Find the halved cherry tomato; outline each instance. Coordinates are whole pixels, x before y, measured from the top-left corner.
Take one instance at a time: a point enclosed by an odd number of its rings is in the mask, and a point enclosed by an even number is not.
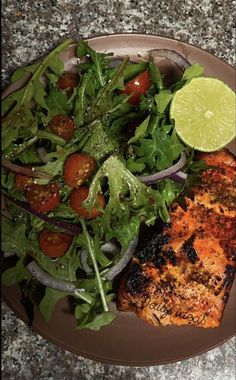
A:
[[[73,238],[73,236],[69,234],[58,232],[54,232],[47,229],[45,229],[40,232],[39,237],[39,244],[41,249],[47,257],[48,256],[54,258],[63,256],[68,250],[72,242]]]
[[[72,95],[74,88],[78,86],[79,82],[79,75],[76,73],[66,72],[68,73],[65,73],[60,77],[58,81],[58,85],[59,89],[64,90],[66,90],[67,94],[70,96]]]
[[[59,136],[68,141],[69,140],[73,137],[74,133],[75,125],[74,121],[69,116],[61,114],[62,115],[57,115],[51,119],[51,120],[48,125],[48,128],[55,134]]]
[[[58,186],[55,184],[41,185],[37,184],[33,184],[33,185],[26,189],[26,199],[28,200],[30,207],[34,210],[41,212],[47,212],[51,211],[57,206],[60,201],[60,196]]]
[[[149,71],[144,71],[136,76],[136,77],[129,81],[125,84],[125,89],[118,92],[123,93],[129,95],[132,93],[134,93],[132,97],[128,100],[131,104],[136,105],[139,103],[141,94],[145,96],[151,84],[151,80]]]
[[[77,153],[73,153],[75,154],[70,155],[66,162],[64,166],[64,174],[63,172],[65,182],[71,187],[75,187],[79,186],[87,180],[91,175],[95,169],[96,163],[95,159],[92,157],[88,155]]]
[[[25,189],[33,184],[33,178],[25,175],[20,174],[16,174],[15,179],[15,185],[17,189],[21,191],[25,190]]]
[[[86,219],[93,219],[100,215],[101,211],[98,209],[94,207],[90,213],[83,205],[83,203],[88,196],[89,192],[89,188],[88,187],[83,185],[76,189],[71,192],[69,196],[69,201],[71,206],[73,210],[81,216]],[[98,192],[97,196],[97,200],[96,198],[97,203],[101,208],[105,208],[106,203],[105,202],[104,196]]]

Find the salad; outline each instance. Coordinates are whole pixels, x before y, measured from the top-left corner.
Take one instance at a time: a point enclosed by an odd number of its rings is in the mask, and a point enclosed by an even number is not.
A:
[[[149,61],[132,62],[129,57],[114,59],[111,54],[97,53],[83,40],[76,44],[77,67],[72,71],[66,73],[59,54],[74,42],[69,39],[57,47],[39,62],[15,71],[12,77],[13,82],[28,76],[28,81],[22,88],[10,94],[2,103],[3,118],[2,129],[2,193],[4,201],[2,225],[2,251],[17,258],[15,263],[3,272],[2,281],[4,285],[20,284],[22,291],[22,300],[32,324],[33,316],[32,300],[35,289],[40,288],[42,292],[39,308],[46,321],[53,316],[54,307],[61,298],[71,296],[76,320],[76,329],[88,328],[96,330],[112,322],[115,316],[109,309],[109,305],[116,297],[112,282],[126,267],[137,245],[141,224],[152,226],[159,221],[169,223],[168,207],[176,200],[184,207],[184,194],[189,193],[192,185],[198,181],[201,170],[207,165],[194,159],[194,149],[189,147],[178,137],[173,120],[170,116],[170,106],[175,93],[182,88],[192,79],[203,75],[204,68],[197,64],[191,65],[176,53],[166,57],[175,61],[181,73],[178,78],[164,78],[155,62],[155,52],[151,53]]]

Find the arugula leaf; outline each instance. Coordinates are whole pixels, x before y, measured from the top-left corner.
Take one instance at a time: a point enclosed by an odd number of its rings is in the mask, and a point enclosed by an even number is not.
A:
[[[14,267],[8,268],[10,269],[5,270],[1,277],[2,277],[2,284],[6,286],[11,286],[15,285],[28,278],[30,278],[29,272],[26,270],[22,259],[19,259]]]
[[[95,175],[91,184],[88,197],[83,205],[89,209],[96,205],[96,197],[99,192],[101,192],[101,185],[100,181],[105,177],[107,178],[109,189],[109,199],[105,209],[100,219],[100,224],[104,229],[106,231],[116,228],[119,224],[130,221],[131,215],[138,214],[141,218],[141,215],[146,216],[149,218],[157,212],[148,202],[149,198],[153,198],[156,202],[156,207],[161,202],[160,193],[146,186],[137,179],[114,154],[106,160]]]
[[[149,65],[149,69],[151,77],[152,83],[154,83],[155,84],[157,89],[160,90],[164,89],[164,85],[163,81],[162,76],[157,66],[154,62],[150,62]]]
[[[34,257],[42,268],[51,275],[59,279],[71,281],[76,281],[76,270],[78,269],[80,261],[79,255],[73,244],[71,246],[64,256],[58,258],[56,262],[55,262],[48,257],[42,252],[40,251],[39,246],[35,254],[34,252]]]
[[[78,330],[83,329],[81,328],[86,328],[98,331],[100,328],[109,324],[115,319],[115,314],[109,311],[98,314],[95,314],[92,319],[92,320],[86,323],[85,321],[83,324],[79,323],[76,328]],[[88,313],[84,315],[88,316]]]
[[[73,113],[76,121],[77,126],[80,126],[84,124],[86,110],[89,103],[87,98],[89,94],[92,99],[95,94],[95,89],[93,85],[93,76],[89,73],[85,73],[78,89],[78,94],[76,98],[75,99],[75,104]]]
[[[37,164],[41,163],[41,161],[36,151],[35,147],[31,147],[30,149],[22,151],[19,155],[18,153],[18,157],[17,157],[23,165]]]
[[[31,242],[27,239],[26,234],[26,224],[22,222],[19,222],[15,223],[4,216],[2,219],[2,250],[6,252],[16,253],[18,257],[24,258],[26,254],[26,253],[30,251],[32,247]]]
[[[100,161],[108,155],[115,152],[116,151],[118,151],[118,145],[115,145],[115,142],[114,142],[108,137],[106,132],[104,131],[102,123],[98,122],[91,130],[89,134],[88,139],[82,150],[86,153],[92,156],[98,161]]]
[[[40,63],[36,63],[31,65],[30,66],[18,68],[13,74],[11,78],[11,81],[14,82],[24,78],[27,73],[34,73],[34,72],[37,68],[39,64]]]
[[[201,65],[197,63],[196,63],[185,69],[184,74],[183,72],[182,80],[188,80],[193,78],[198,77],[202,75],[204,71],[204,67]]]
[[[67,157],[71,154],[76,151],[76,147],[64,148],[60,147],[62,146],[57,146],[57,150],[54,152],[48,153],[45,157],[46,161],[47,160],[55,159],[53,160],[55,161],[49,162],[43,166],[39,167],[35,166],[35,170],[39,169],[46,172],[52,176],[53,177],[57,175],[62,175],[64,164]],[[49,181],[46,179],[37,179],[37,183],[46,183]]]
[[[154,129],[152,136],[148,136],[144,138],[139,139],[138,144],[134,146],[135,154],[137,158],[137,162],[141,162],[145,164],[147,168],[148,172],[157,170],[159,171],[167,168],[172,165],[174,161],[178,158],[184,147],[177,136],[172,126],[164,125],[162,127],[158,127]]]
[[[148,62],[142,61],[141,61],[137,63],[132,63],[128,65],[124,72],[124,79],[125,81],[129,81],[130,80],[136,76],[140,73],[146,70],[148,66]]]
[[[148,115],[144,121],[137,127],[135,131],[135,135],[130,139],[129,138],[128,144],[130,144],[136,142],[139,138],[144,136],[147,130],[149,123],[150,119],[150,115]]]
[[[104,73],[104,69],[107,65],[107,61],[104,59],[106,55],[102,53],[99,53],[95,51],[89,47],[88,43],[82,40],[78,43],[77,50],[77,57],[81,57],[85,55],[89,55],[91,58],[93,62],[93,66],[91,66],[91,71],[92,69],[95,73],[99,83],[100,83],[100,86],[104,86],[106,83],[106,79]]]
[[[163,113],[169,104],[173,96],[173,95],[170,90],[160,90],[159,94],[155,95],[155,98],[154,96],[157,105],[157,109],[159,113]]]
[[[50,288],[47,287],[45,293],[45,294],[39,305],[39,309],[42,315],[46,321],[49,321],[52,317],[54,309],[59,300],[70,295],[73,295],[73,293],[59,291],[54,289]]]
[[[111,109],[112,109],[112,92],[116,89],[120,87],[124,80],[124,72],[127,66],[129,60],[128,56],[121,64],[114,73],[112,77],[108,83],[104,86],[100,88],[96,97],[91,106],[91,108],[88,114],[88,120],[89,124],[90,122],[104,114]]]
[[[121,223],[117,228],[112,230],[106,231],[105,237],[106,241],[108,241],[114,238],[120,243],[121,247],[121,249],[120,254],[115,257],[114,262],[116,262],[123,254],[127,249],[129,244],[134,238],[134,237],[138,235],[140,226],[140,217],[138,216],[133,216],[128,223],[126,222]]]
[[[51,118],[54,113],[54,117],[57,114],[69,114],[73,107],[73,104],[71,98],[68,98],[66,92],[58,90],[56,87],[51,87],[50,91],[47,97],[46,104],[47,108],[51,111],[50,116]]]

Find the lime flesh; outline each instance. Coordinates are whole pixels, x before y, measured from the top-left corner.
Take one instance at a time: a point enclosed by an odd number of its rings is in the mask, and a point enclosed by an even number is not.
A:
[[[235,138],[236,133],[235,116],[235,93],[224,83],[218,79],[207,77],[202,77],[193,79],[175,94],[172,101],[170,109],[170,116],[175,122],[176,131],[181,140],[187,145],[197,150],[208,152],[214,151],[224,147]]]

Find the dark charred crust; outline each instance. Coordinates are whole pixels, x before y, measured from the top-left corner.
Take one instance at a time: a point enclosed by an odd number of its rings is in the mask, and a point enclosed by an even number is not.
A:
[[[201,272],[196,271],[192,272],[190,276],[189,275],[189,279],[205,286],[208,287],[210,279],[211,279],[211,274],[208,272]]]
[[[195,237],[193,234],[190,238],[185,241],[182,247],[182,252],[186,254],[189,260],[192,264],[196,263],[199,259],[197,255],[196,251],[193,246],[193,244]]]
[[[159,270],[164,264],[165,266],[166,261],[163,256],[159,255],[158,255],[156,261],[155,260],[155,265]]]
[[[134,295],[140,294],[145,291],[145,289],[149,283],[150,279],[143,275],[142,267],[138,263],[134,263],[131,267],[130,272],[128,273],[126,285],[126,289],[127,293],[130,293]]]
[[[165,251],[163,252],[163,256],[170,261],[173,266],[175,266],[177,263],[177,259],[175,251],[170,247],[171,248],[169,248]]]
[[[232,286],[234,279],[235,271],[236,271],[234,267],[228,264],[227,263],[225,270],[224,275],[225,273],[225,280],[224,278],[223,286],[225,286],[227,288]]]
[[[155,236],[154,236],[152,240],[143,248],[134,253],[134,257],[138,259],[141,265],[142,264],[149,262],[153,260],[155,256],[161,249],[164,244],[168,243],[169,239],[169,236],[160,234],[159,234]]]

